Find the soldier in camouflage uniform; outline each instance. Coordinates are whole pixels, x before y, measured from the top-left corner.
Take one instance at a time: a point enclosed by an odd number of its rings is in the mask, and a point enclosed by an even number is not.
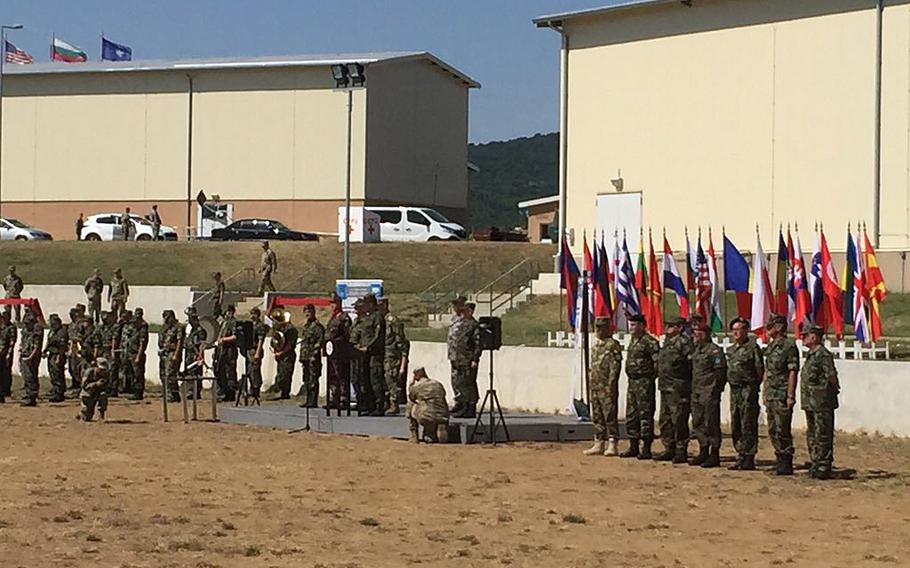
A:
[[[179,323],[173,310],[164,310],[162,314],[163,325],[158,334],[159,378],[167,388],[168,402],[177,402],[181,401],[177,379],[180,368],[185,331],[183,326]]]
[[[724,350],[711,340],[711,328],[702,321],[692,324],[692,334],[696,343],[692,352],[692,429],[698,444],[698,455],[689,461],[689,465],[699,465],[703,467],[716,467],[720,465],[720,445],[721,441],[720,422],[720,398],[727,384],[727,359],[724,355]]]
[[[738,456],[737,461],[728,469],[735,470],[755,470],[754,460],[758,445],[759,390],[764,372],[764,367],[762,350],[755,340],[749,337],[749,322],[742,318],[735,318],[730,325],[735,342],[727,350],[727,379],[731,388],[730,404],[732,437]]]
[[[276,361],[276,373],[275,384],[279,392],[275,399],[280,400],[289,399],[292,386],[293,375],[296,358],[296,347],[298,339],[298,331],[291,323],[280,320],[274,323],[273,328],[273,332],[280,332],[284,334],[284,342],[280,351],[272,351]]]
[[[409,441],[413,443],[419,443],[419,427],[423,428],[424,438],[435,443],[446,443],[448,439],[449,410],[446,400],[446,391],[441,383],[428,377],[425,370],[422,366],[414,371],[411,384],[408,389],[408,401],[406,409],[406,413],[409,420],[410,436]]]
[[[341,299],[337,294],[332,292],[333,310],[326,327],[327,381],[327,407],[336,409],[349,408],[350,380],[350,365],[351,351],[350,338],[352,323],[350,317],[343,311]]]
[[[88,278],[84,284],[84,291],[86,295],[88,306],[88,315],[97,326],[101,321],[101,306],[104,284],[100,270],[96,268],[92,276]]]
[[[260,275],[260,283],[257,293],[258,297],[264,295],[265,291],[270,291],[274,292],[276,289],[272,281],[272,274],[278,270],[278,263],[276,254],[270,248],[268,241],[262,241],[262,247],[263,251],[261,258],[259,271]]]
[[[5,403],[5,399],[12,396],[12,372],[13,356],[16,344],[18,333],[16,326],[9,321],[9,316],[5,311],[0,311],[0,403]]]
[[[455,318],[448,330],[447,346],[448,356],[451,367],[451,383],[454,394],[455,405],[452,409],[452,416],[456,417],[471,418],[476,416],[476,405],[478,401],[478,396],[475,373],[482,353],[480,342],[480,328],[476,321],[466,313],[466,301],[462,296],[454,300],[452,304]]]
[[[597,317],[594,323],[598,340],[590,351],[590,363],[591,417],[595,430],[595,444],[589,449],[584,451],[583,455],[594,455],[617,456],[616,444],[619,437],[618,414],[618,397],[619,379],[622,362],[622,347],[612,336],[612,320],[607,317]],[[605,449],[605,439],[609,440]]]
[[[113,356],[112,349],[114,327],[113,314],[109,311],[102,311],[101,316],[102,320],[100,325],[96,326],[89,337],[88,344],[88,348],[91,353],[91,360],[93,361],[100,357],[107,358],[110,372],[110,358]],[[109,378],[108,383],[111,383]]]
[[[211,296],[212,308],[212,315],[216,318],[220,318],[223,312],[224,299],[226,291],[226,287],[220,272],[213,273],[214,287],[208,292]]]
[[[763,387],[763,399],[766,410],[769,437],[774,448],[777,459],[775,474],[780,475],[792,475],[794,450],[791,429],[792,414],[795,403],[795,398],[800,359],[799,351],[795,341],[786,336],[787,322],[785,316],[773,314],[766,327],[770,342],[765,351],[765,373]]]
[[[68,332],[57,313],[49,315],[49,324],[50,328],[47,339],[44,354],[47,360],[47,369],[50,379],[51,389],[49,401],[55,403],[64,401],[66,388],[65,367],[68,342]]]
[[[386,385],[384,373],[384,359],[386,327],[385,320],[379,312],[376,298],[371,294],[361,299],[359,315],[351,334],[351,340],[359,356],[359,372],[358,413],[362,415],[381,416],[386,412],[384,406]]]
[[[136,307],[128,329],[123,332],[125,354],[124,365],[131,367],[131,383],[129,384],[130,400],[143,400],[146,377],[146,353],[149,340],[148,324],[144,319],[144,309]]]
[[[9,275],[4,279],[3,284],[6,299],[20,299],[24,287],[24,283],[22,279],[16,272],[16,266],[12,265],[9,268]],[[21,312],[19,304],[13,307],[15,315],[15,320],[18,324],[20,320]],[[10,306],[4,306],[8,315],[10,312]]]
[[[133,381],[133,370],[126,345],[130,334],[132,333],[132,315],[130,311],[125,310],[121,312],[119,320],[115,327],[116,330],[114,335],[113,350],[115,355],[113,359],[116,363],[113,370],[111,383],[112,387],[110,394],[111,397],[117,397],[121,393],[125,394],[130,393]]]
[[[388,298],[383,298],[380,304],[380,314],[385,318],[386,328],[384,367],[386,383],[388,393],[387,414],[394,415],[399,411],[398,405],[402,402],[402,398],[407,370],[410,344],[406,336],[403,322],[390,312]]]
[[[68,366],[71,379],[71,389],[76,390],[81,389],[81,378],[88,363],[87,341],[93,330],[92,320],[85,314],[85,306],[79,304],[74,308],[70,310],[70,322],[67,327],[69,344],[68,359]]]
[[[627,458],[634,457],[641,459],[652,459],[651,448],[653,437],[653,424],[655,409],[655,381],[657,374],[656,366],[660,349],[658,341],[645,331],[645,318],[637,314],[629,317],[630,341],[626,356],[626,372],[628,379],[626,414],[626,426],[630,441],[630,447],[619,456]],[[641,452],[639,452],[639,440],[643,443]]]
[[[665,451],[653,458],[658,461],[672,461],[677,464],[685,464],[688,458],[690,400],[691,394],[691,361],[693,346],[691,339],[681,332],[686,323],[683,318],[665,321],[665,340],[658,357],[658,386],[661,396],[661,404],[659,416],[660,434]]]
[[[220,326],[217,340],[215,374],[216,378],[217,396],[218,401],[234,400],[238,386],[237,371],[237,362],[238,352],[236,331],[237,327],[235,316],[235,306],[231,304],[226,307],[225,314]]]
[[[258,307],[253,307],[250,311],[250,319],[252,323],[252,337],[250,341],[251,347],[244,353],[245,361],[245,368],[249,381],[250,395],[255,399],[259,399],[263,381],[261,368],[266,339],[269,332],[269,327],[261,320],[261,312]]]
[[[44,335],[44,331],[35,318],[23,318],[23,328],[19,351],[20,372],[24,383],[24,394],[22,401],[22,406],[36,406],[39,393],[39,382],[38,375]]]
[[[184,352],[183,356],[185,375],[189,377],[201,377],[204,371],[204,367],[201,363],[204,359],[204,354],[208,335],[206,330],[200,324],[198,314],[194,308],[193,310],[187,310],[189,332],[184,326],[184,331],[186,335],[184,343]],[[193,387],[188,397],[198,397],[200,388],[198,382],[192,382]]]
[[[804,338],[804,344],[809,350],[805,363],[800,374],[801,390],[801,405],[806,414],[807,432],[807,442],[810,459],[810,475],[817,479],[828,479],[832,476],[835,413],[838,407],[839,381],[832,353],[823,345],[824,329],[818,326],[811,326]]]
[[[93,365],[86,368],[81,381],[80,404],[80,420],[88,422],[93,420],[94,412],[97,407],[101,419],[104,420],[108,404],[108,383],[110,379],[108,359],[102,357],[94,360]]]
[[[304,399],[301,403],[302,407],[316,408],[318,404],[319,390],[319,382],[322,370],[322,354],[325,335],[325,328],[316,318],[315,305],[307,304],[304,309],[306,319],[300,334],[300,344],[299,361],[302,367],[302,382],[298,396]]]
[[[123,276],[121,268],[116,268],[112,279],[109,284],[108,299],[110,303],[110,311],[113,312],[115,319],[119,319],[120,315],[126,310],[127,303],[129,295],[129,287],[127,281]],[[112,375],[114,374],[112,368]]]

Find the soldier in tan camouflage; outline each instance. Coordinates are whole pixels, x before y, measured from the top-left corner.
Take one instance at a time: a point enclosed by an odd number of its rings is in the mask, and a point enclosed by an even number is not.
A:
[[[408,389],[408,402],[406,412],[409,419],[410,429],[410,442],[419,443],[419,428],[423,427],[424,439],[438,443],[446,443],[448,439],[448,433],[449,413],[444,386],[438,381],[429,378],[424,368],[420,367],[413,372],[413,377]]]
[[[100,270],[96,268],[91,276],[84,282],[84,290],[88,305],[88,314],[95,325],[100,324],[101,320],[101,307],[104,284]]]
[[[618,412],[618,397],[619,379],[622,361],[622,347],[612,336],[612,320],[607,317],[597,317],[594,323],[598,340],[591,350],[590,359],[591,418],[595,429],[595,438],[594,445],[582,454],[587,455],[617,456],[616,444],[619,437]]]
[[[263,252],[261,256],[259,271],[260,277],[260,282],[257,295],[262,296],[266,291],[270,291],[274,292],[276,289],[272,281],[272,273],[277,272],[278,266],[277,256],[270,248],[268,241],[263,241],[262,246]]]
[[[6,397],[11,397],[12,383],[12,370],[13,356],[17,340],[18,331],[15,325],[9,321],[9,315],[4,311],[0,311],[0,403],[5,403]]]

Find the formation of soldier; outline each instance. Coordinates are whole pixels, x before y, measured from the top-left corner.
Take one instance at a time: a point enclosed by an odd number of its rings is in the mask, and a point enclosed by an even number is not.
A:
[[[620,373],[623,357],[622,348],[612,336],[612,321],[608,318],[595,319],[597,341],[591,350],[591,415],[595,430],[595,444],[583,454],[657,460],[708,468],[719,467],[721,442],[720,413],[721,396],[729,382],[732,438],[737,457],[729,470],[756,470],[755,457],[758,447],[759,398],[764,401],[770,439],[776,455],[775,474],[792,476],[794,448],[791,427],[798,382],[801,389],[801,405],[806,415],[811,477],[824,480],[832,476],[833,458],[834,412],[838,405],[839,384],[832,353],[824,347],[824,330],[816,325],[807,328],[803,340],[808,353],[801,369],[797,343],[786,335],[787,318],[774,314],[765,328],[769,342],[764,350],[749,333],[749,321],[736,317],[730,325],[734,340],[726,354],[711,338],[711,329],[701,319],[665,321],[666,335],[663,347],[646,330],[643,316],[630,316],[630,341],[626,351],[627,401],[625,417],[630,446],[620,454],[617,450],[619,431],[617,407]],[[664,452],[652,455],[656,390],[660,391],[659,433]],[[693,437],[697,440],[698,454],[689,457],[690,417]],[[691,340],[682,330],[691,323]]]

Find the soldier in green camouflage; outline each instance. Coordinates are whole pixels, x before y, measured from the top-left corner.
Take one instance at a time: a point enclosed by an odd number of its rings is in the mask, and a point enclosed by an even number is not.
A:
[[[358,392],[358,413],[374,416],[381,416],[385,414],[384,402],[386,398],[386,385],[384,373],[385,341],[386,329],[385,320],[379,312],[377,301],[374,295],[370,294],[361,299],[361,311],[351,335],[351,340],[360,357],[360,392]]]
[[[144,310],[140,307],[136,307],[128,330],[123,332],[124,342],[123,347],[127,356],[123,363],[131,368],[129,375],[131,379],[129,386],[129,400],[143,400],[146,377],[146,353],[149,340],[149,333],[148,324],[144,319]]]
[[[775,471],[776,475],[792,475],[794,450],[791,429],[792,413],[794,408],[800,359],[799,351],[795,341],[786,336],[787,320],[783,315],[773,314],[765,327],[770,341],[765,350],[765,372],[763,384],[763,400],[766,410],[769,437],[774,448],[777,460]]]
[[[104,287],[104,283],[101,274],[100,270],[96,268],[91,276],[84,282],[84,290],[88,304],[88,316],[96,325],[101,323],[101,304]]]
[[[216,347],[216,358],[217,362],[214,369],[216,378],[217,396],[218,401],[234,400],[238,385],[237,372],[237,361],[238,353],[236,329],[235,308],[234,304],[228,304],[218,332]]]
[[[838,407],[839,381],[833,355],[824,345],[824,329],[818,326],[811,326],[802,341],[809,351],[800,375],[801,391],[801,405],[806,414],[807,432],[807,442],[810,460],[810,475],[817,479],[828,479],[832,476],[834,451],[835,411]]]
[[[290,322],[282,320],[276,320],[273,326],[273,332],[281,332],[285,338],[279,350],[272,350],[276,361],[276,373],[275,384],[279,392],[275,399],[280,400],[289,399],[292,386],[292,382],[296,357],[296,347],[298,339],[298,331]],[[281,310],[281,307],[276,307],[275,310]]]
[[[655,381],[657,374],[656,366],[660,349],[658,341],[646,332],[644,317],[637,314],[629,317],[630,340],[626,356],[626,371],[628,382],[626,412],[626,426],[630,441],[629,448],[619,456],[624,458],[635,457],[642,459],[652,459],[651,447],[653,439],[653,424],[655,409]],[[639,441],[643,443],[641,453],[639,449]]]
[[[24,283],[21,277],[17,273],[16,265],[11,265],[9,268],[9,275],[4,279],[3,284],[6,299],[20,299],[24,287]],[[12,308],[15,315],[15,320],[18,324],[21,314],[20,305],[16,305]],[[6,313],[10,315],[10,306],[5,306]]]
[[[607,317],[597,317],[594,322],[597,340],[590,352],[591,419],[595,429],[595,438],[594,445],[582,454],[587,455],[617,456],[616,444],[619,437],[618,412],[618,399],[619,379],[622,363],[622,347],[612,336],[612,320]]]
[[[127,281],[123,276],[121,268],[116,268],[112,279],[109,284],[108,297],[110,304],[110,311],[113,312],[115,319],[119,319],[121,313],[126,310],[127,303],[129,295],[129,287]],[[112,368],[112,375],[114,374]]]
[[[173,310],[168,309],[162,312],[163,324],[158,335],[159,377],[167,389],[168,402],[177,402],[181,401],[177,379],[179,373],[185,335],[184,327],[179,323]]]
[[[114,324],[113,315],[110,311],[101,311],[101,324],[95,327],[92,333],[89,337],[87,348],[91,351],[91,358],[93,361],[101,356],[107,359],[110,367],[110,357],[112,357],[113,329]]]
[[[726,361],[722,348],[711,340],[711,328],[702,321],[693,324],[694,349],[692,355],[692,391],[691,406],[693,433],[698,442],[699,454],[689,461],[690,465],[708,468],[718,467],[720,463],[719,455],[722,438],[720,423],[720,413],[721,397],[726,385],[726,376],[727,372]]]
[[[85,305],[79,304],[70,310],[70,322],[67,327],[69,345],[68,354],[68,366],[71,379],[71,387],[74,391],[81,389],[81,378],[88,363],[86,343],[93,330],[93,325],[92,321],[85,312]]]
[[[352,323],[350,317],[343,311],[341,298],[334,291],[331,295],[332,299],[332,313],[326,326],[327,384],[327,408],[342,409],[349,409],[350,382],[351,372],[351,347],[350,340]]]
[[[48,400],[53,403],[63,402],[65,397],[66,385],[65,371],[66,355],[68,344],[68,334],[67,330],[58,314],[54,313],[49,316],[49,330],[44,350],[48,374],[51,386]]]
[[[38,375],[44,336],[44,330],[36,319],[23,317],[23,328],[19,351],[20,373],[23,379],[24,387],[24,395],[22,399],[22,406],[36,406],[39,393],[39,382]]]
[[[754,460],[758,447],[759,390],[764,372],[764,366],[762,349],[754,339],[749,337],[749,321],[742,318],[734,318],[730,326],[733,333],[734,343],[727,349],[727,379],[731,387],[730,402],[732,438],[738,456],[737,461],[728,469],[735,470],[755,470]]]
[[[202,376],[204,371],[203,363],[206,344],[209,338],[206,329],[201,326],[197,311],[188,309],[187,312],[189,331],[184,327],[185,336],[183,357],[184,365],[184,372],[187,377],[193,377],[197,378]],[[192,398],[200,396],[200,392],[199,382],[192,382],[193,387],[188,396]]]
[[[658,461],[672,461],[677,464],[686,463],[688,458],[690,400],[691,392],[691,359],[693,348],[692,340],[682,332],[686,323],[684,319],[679,318],[665,321],[665,340],[658,357],[658,389],[661,395],[661,404],[659,416],[660,436],[664,448],[664,452],[653,457]]]
[[[301,329],[299,361],[302,368],[302,382],[298,396],[304,399],[301,403],[302,407],[314,408],[318,406],[319,388],[319,382],[322,370],[322,355],[325,332],[324,326],[317,320],[315,306],[312,304],[308,304],[304,307],[305,321]]]
[[[119,320],[116,326],[115,338],[113,346],[116,363],[111,383],[114,385],[109,396],[116,397],[120,394],[127,394],[132,392],[133,374],[133,370],[130,360],[128,351],[126,347],[129,336],[132,332],[132,313],[127,310],[121,312]]]
[[[473,318],[468,316],[465,298],[459,297],[453,301],[452,306],[455,318],[449,328],[447,342],[448,357],[451,367],[451,381],[455,404],[452,410],[452,417],[472,418],[476,416],[476,407],[478,400],[475,375],[482,352],[480,342],[480,327]]]
[[[81,381],[80,404],[80,412],[79,419],[88,422],[93,420],[95,410],[97,406],[101,420],[104,420],[108,405],[108,383],[110,379],[109,370],[109,364],[106,358],[101,357],[94,360],[93,365],[86,368]]]
[[[4,311],[0,311],[0,403],[5,403],[5,399],[12,396],[12,372],[13,356],[16,344],[18,333],[16,326],[10,322],[8,313]]]
[[[252,337],[250,343],[251,347],[247,350],[245,354],[246,373],[249,378],[250,384],[250,395],[255,399],[259,399],[263,381],[261,368],[266,339],[269,332],[269,327],[261,320],[261,312],[258,307],[253,307],[250,311],[250,318],[252,325]]]
[[[403,322],[393,314],[390,311],[388,298],[383,298],[380,304],[380,314],[385,318],[386,328],[384,367],[387,390],[388,390],[387,413],[391,415],[398,414],[400,402],[402,402],[404,386],[407,370],[410,344],[406,336]]]

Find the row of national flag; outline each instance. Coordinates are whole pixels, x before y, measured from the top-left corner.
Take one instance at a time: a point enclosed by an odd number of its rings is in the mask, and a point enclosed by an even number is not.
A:
[[[68,63],[82,63],[88,61],[88,55],[84,50],[58,37],[53,37],[50,46],[50,60]],[[132,61],[132,49],[128,46],[114,42],[102,36],[100,56],[102,61]],[[8,40],[4,40],[3,53],[5,63],[16,64],[31,64],[35,62],[35,58],[24,50],[20,49]]]
[[[663,332],[663,293],[672,294],[681,317],[699,316],[714,332],[724,328],[723,292],[734,291],[736,298],[736,315],[748,319],[754,332],[761,337],[772,313],[785,314],[792,329],[800,332],[808,323],[834,330],[838,338],[843,337],[845,325],[852,325],[854,337],[864,343],[878,340],[882,335],[880,306],[887,292],[875,251],[864,228],[855,232],[848,226],[845,264],[839,280],[823,229],[816,228],[814,246],[807,265],[802,252],[798,230],[780,228],[774,280],[758,233],[751,265],[727,235],[723,235],[724,282],[719,279],[712,231],[708,230],[706,248],[700,230],[694,244],[686,233],[684,272],[680,272],[667,237],[663,235],[662,251],[655,252],[652,234],[648,231],[648,249],[646,254],[644,234],[640,236],[635,264],[625,236],[614,235],[609,246],[605,234],[594,234],[590,246],[586,233],[583,238],[583,273],[572,256],[567,239],[562,240],[560,252],[561,287],[567,294],[567,315],[570,328],[576,328],[581,294],[587,294],[589,312],[581,317],[609,317],[616,327],[624,328],[631,315],[643,315],[650,334],[659,335]]]

